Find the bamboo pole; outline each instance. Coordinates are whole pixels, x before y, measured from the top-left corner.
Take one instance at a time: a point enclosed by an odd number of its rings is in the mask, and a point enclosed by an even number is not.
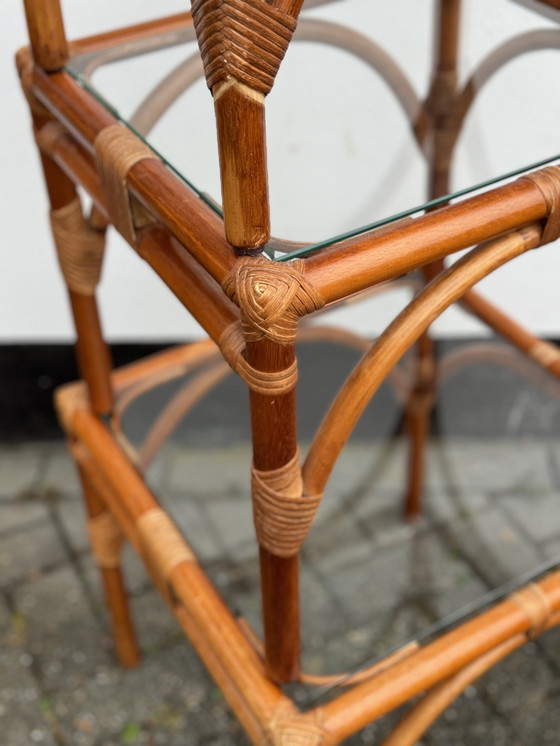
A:
[[[77,337],[76,346],[76,354],[80,376],[86,381],[92,407],[99,414],[106,415],[110,413],[113,405],[113,395],[110,383],[111,358],[108,346],[103,338],[96,299],[94,295],[85,295],[67,288]],[[41,159],[46,186],[52,210],[59,210],[77,198],[77,193],[73,182],[50,156],[40,150]],[[34,129],[38,133],[46,123],[43,118],[34,115]]]
[[[560,350],[555,346],[538,338],[474,290],[469,290],[460,301],[463,307],[476,316],[543,368],[556,377],[560,377]]]
[[[226,237],[229,243],[242,253],[260,252],[270,237],[270,223],[265,134],[264,95],[252,90],[247,86],[233,82],[225,82],[213,91],[214,104],[218,137],[223,207]]]
[[[128,182],[131,192],[150,213],[168,227],[179,240],[219,283],[236,261],[225,238],[223,224],[219,217],[198,195],[177,179],[162,162],[147,158],[134,165],[128,173]],[[115,124],[116,120],[104,107],[85,91],[66,72],[47,76],[36,69],[34,79],[38,96],[86,150],[93,154],[93,143],[97,135],[103,128]]]
[[[528,180],[520,179],[492,191],[437,210],[419,218],[402,223],[389,230],[382,230],[377,238],[375,231],[357,236],[326,248],[310,256],[306,261],[306,277],[321,294],[327,303],[332,303],[381,282],[398,277],[435,260],[547,217],[547,206],[539,189]]]
[[[521,633],[512,637],[473,661],[448,679],[437,685],[424,696],[406,715],[388,737],[383,742],[380,746],[413,746],[443,711],[473,682],[513,651],[527,642],[526,634]],[[560,618],[556,614],[553,623],[558,625]]]
[[[49,72],[60,70],[65,64],[68,58],[68,51],[61,9],[59,0],[24,0],[25,9],[28,31],[34,58],[37,64],[45,70]]]
[[[281,702],[289,702],[266,674],[257,654],[203,572],[195,559],[183,562],[174,569],[169,581],[189,623],[195,631],[191,639],[203,656],[211,650],[220,664],[224,679],[217,680],[237,713],[240,701],[260,723],[269,723]],[[110,488],[107,492],[107,503],[117,517],[134,545],[138,547],[136,523],[144,513],[159,505],[146,486],[142,478],[103,423],[83,406],[69,398],[61,401],[71,432],[91,455],[90,466],[98,470]]]
[[[98,308],[95,296],[87,296],[68,290],[77,335],[76,352],[80,376],[86,383],[92,408],[98,415],[107,416],[111,413],[114,403],[114,397],[110,380],[110,374],[112,367],[112,360],[109,348],[103,337]]]
[[[456,71],[459,40],[460,0],[438,0],[435,20],[435,35],[436,45],[434,71],[431,90],[425,106],[431,126],[431,145],[429,161],[429,200],[448,194],[451,159],[455,138],[451,139],[447,131],[455,126],[449,115],[456,95]],[[408,436],[409,451],[404,510],[406,518],[410,520],[416,519],[421,514],[421,498],[424,487],[425,453],[436,389],[435,372],[435,346],[428,330],[419,338],[416,359],[415,384],[405,411],[404,431]],[[442,260],[426,265],[423,274],[428,283],[443,269]]]
[[[260,558],[265,654],[268,670],[272,678],[279,682],[294,681],[299,671],[300,648],[299,629],[299,557],[279,558],[261,547]],[[250,391],[253,456],[254,467],[260,471],[271,471],[283,466],[293,458],[297,450],[295,389],[285,394],[273,397]],[[287,369],[296,359],[293,345],[282,346],[266,341],[247,344],[247,358],[252,367],[270,372]]]
[[[124,667],[129,668],[136,666],[140,661],[140,653],[136,639],[129,608],[126,591],[120,567],[99,567],[110,614],[118,659]],[[97,493],[89,479],[84,468],[78,464],[79,474],[87,511],[89,519],[94,519],[107,510],[102,498],[102,493]]]

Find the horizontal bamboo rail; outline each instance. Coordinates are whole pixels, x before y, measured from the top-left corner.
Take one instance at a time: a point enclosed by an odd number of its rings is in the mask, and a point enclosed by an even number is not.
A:
[[[183,31],[192,26],[192,16],[190,12],[185,12],[109,31],[82,38],[69,42],[69,49],[71,57],[99,52],[118,46],[123,49],[122,57],[127,56],[127,50],[132,46],[136,47],[143,42],[143,48],[149,47],[150,51],[158,47],[154,45],[154,37],[163,37],[160,44],[166,46],[170,44],[169,36],[178,36]]]
[[[496,606],[434,641],[369,681],[341,694],[338,698],[322,706],[323,726],[334,738],[341,740],[441,681],[450,677],[470,663],[510,639],[529,630],[532,622],[524,611],[511,599],[507,599]],[[552,614],[560,611],[560,572],[556,571],[536,583],[539,588],[549,601]]]
[[[519,180],[486,193],[434,211],[385,231],[376,239],[375,231],[335,244],[312,255],[306,260],[306,276],[321,293],[328,304],[341,298],[363,290],[373,284],[395,278],[433,261],[546,217],[547,209],[543,196],[537,187],[528,180]]]

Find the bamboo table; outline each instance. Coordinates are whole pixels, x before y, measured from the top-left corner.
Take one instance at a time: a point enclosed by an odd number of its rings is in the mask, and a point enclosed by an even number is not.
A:
[[[334,744],[423,692],[385,744],[411,744],[469,683],[521,644],[560,621],[560,571],[536,569],[531,583],[494,596],[500,601],[446,627],[427,642],[411,641],[347,674],[313,677],[300,671],[299,555],[340,452],[371,398],[389,374],[404,406],[410,453],[405,508],[408,519],[420,515],[424,453],[438,374],[429,326],[451,304],[459,302],[554,378],[560,376],[560,354],[473,290],[475,284],[512,259],[557,239],[560,231],[560,177],[553,130],[510,144],[507,126],[498,124],[490,162],[477,169],[459,155],[470,123],[508,112],[500,95],[511,93],[511,77],[485,101],[494,115],[477,110],[480,94],[513,65],[538,58],[551,77],[540,81],[540,91],[557,79],[560,13],[553,2],[496,0],[465,4],[452,0],[416,3],[408,19],[404,0],[377,16],[366,0],[307,2],[298,21],[302,0],[195,0],[191,12],[67,43],[58,0],[25,0],[31,45],[17,54],[18,67],[31,112],[51,204],[52,230],[75,321],[81,382],[60,389],[56,404],[82,479],[93,552],[101,568],[121,662],[129,667],[140,659],[119,564],[123,537],[137,549],[154,581],[255,744]],[[195,402],[212,390],[231,368],[248,384],[253,444],[252,503],[260,560],[264,639],[262,645],[246,622],[225,605],[177,525],[147,484],[146,467]],[[108,224],[114,226],[206,331],[208,340],[177,348],[114,372],[99,320],[96,295]],[[301,466],[295,422],[296,340],[332,339],[365,352],[329,407]],[[369,295],[391,281],[413,284],[419,291],[373,344],[353,335],[300,322],[350,298]],[[325,94],[312,140],[321,139],[325,122],[342,114],[365,130],[358,158],[352,134],[341,137],[348,159],[337,164],[341,188],[317,196],[324,182],[332,186],[336,139],[326,140],[326,152],[312,168],[316,184],[296,175],[289,129],[301,110],[296,101]],[[189,374],[188,381],[176,389],[140,447],[134,447],[123,423],[127,409],[144,393]],[[206,125],[188,105],[203,76],[212,94],[218,137],[214,174],[193,174]],[[268,145],[272,174],[289,185],[284,194],[268,181],[264,105],[287,49],[285,87],[279,71]],[[158,82],[122,114],[114,91],[130,92],[126,76],[138,82],[143,70],[157,71]],[[298,681],[328,689],[328,696],[301,710],[280,685]],[[158,134],[170,111],[185,105],[178,148]],[[394,365],[417,342],[409,387]],[[428,198],[407,182],[412,146]],[[462,69],[458,49],[479,49],[475,65]],[[314,215],[316,220],[282,223],[284,213]],[[75,187],[83,188],[93,202],[86,217]],[[511,17],[528,22],[522,33],[509,32]],[[397,116],[411,143],[406,150],[397,134]],[[466,248],[466,254],[446,269],[443,259]],[[452,162],[458,163],[454,193],[450,195]],[[396,147],[377,147],[385,134]],[[274,229],[284,238],[271,238],[269,201]],[[344,168],[359,172],[347,182]]]

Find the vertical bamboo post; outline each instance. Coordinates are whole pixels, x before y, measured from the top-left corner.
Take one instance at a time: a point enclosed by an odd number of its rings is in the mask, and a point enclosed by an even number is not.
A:
[[[102,334],[95,294],[86,294],[71,288],[67,285],[77,337],[76,348],[78,367],[87,387],[91,408],[97,415],[109,415],[113,406],[113,395],[110,379],[111,363],[109,351]],[[120,567],[100,568],[101,573],[106,595],[112,618],[117,652],[120,661],[126,668],[137,664],[140,657],[131,622],[127,598]],[[74,184],[49,155],[48,141],[50,136],[55,141],[61,131],[53,122],[49,122],[45,113],[33,113],[33,123],[37,138],[46,186],[53,215],[59,214],[78,201],[78,195]],[[106,509],[101,499],[92,488],[81,468],[80,475],[86,507],[90,518],[94,518]],[[50,135],[45,138],[45,128],[50,129]]]
[[[260,558],[265,654],[268,672],[274,680],[281,683],[295,679],[299,671],[300,646],[299,623],[299,556],[284,558],[275,556],[261,547]],[[269,471],[281,467],[293,458],[297,449],[296,424],[296,402],[295,389],[285,394],[273,397],[250,391],[253,446],[253,461],[255,469]],[[295,361],[294,345],[282,346],[268,341],[252,342],[247,345],[247,360],[255,369],[271,371],[284,370]]]
[[[118,567],[99,567],[111,619],[117,655],[120,662],[124,667],[129,668],[136,666],[140,660],[140,654],[133,626],[121,570],[119,565]],[[84,496],[87,513],[90,520],[97,518],[108,509],[89,480],[83,468],[78,465],[81,484]]]
[[[449,178],[451,157],[454,141],[453,125],[449,117],[451,104],[455,95],[461,0],[439,0],[435,21],[435,59],[432,86],[427,102],[432,137],[429,167],[429,198],[434,199],[449,192]],[[409,440],[409,453],[404,513],[408,520],[413,520],[421,514],[421,497],[424,485],[426,443],[429,435],[430,421],[436,384],[435,375],[436,368],[434,343],[428,332],[418,340],[416,367],[416,381],[405,415],[405,432]],[[443,261],[437,261],[424,268],[424,278],[428,282],[443,270]]]
[[[214,100],[218,140],[226,238],[239,254],[260,253],[270,236],[270,226],[265,125],[265,97],[272,88],[277,71],[294,31],[302,0],[271,0],[267,2],[246,1],[229,5],[215,0],[194,0],[192,8],[194,24],[204,64],[206,80]],[[261,576],[266,659],[270,675],[279,682],[291,681],[299,671],[299,582],[297,557],[280,558],[261,547]],[[255,469],[266,472],[282,467],[295,456],[297,449],[295,418],[295,391],[275,397],[251,391],[251,410]],[[247,342],[247,361],[257,370],[268,372],[283,371],[296,360],[293,345],[266,340]]]
[[[96,414],[107,416],[113,411],[113,394],[110,379],[112,364],[109,349],[103,337],[95,292],[87,293],[80,292],[66,285],[68,293],[76,332],[76,357],[80,376],[86,383],[92,409]],[[33,120],[40,153],[45,181],[53,215],[67,207],[79,198],[74,184],[49,155],[58,137],[62,136],[63,130],[54,123],[48,121],[45,117],[35,114]],[[88,224],[89,230],[98,232],[100,242],[103,241],[104,226],[99,229]]]
[[[87,296],[68,290],[77,335],[76,354],[80,376],[86,383],[92,409],[96,414],[103,416],[110,416],[114,403],[114,397],[111,385],[110,374],[112,367],[112,360],[109,348],[103,337],[97,302],[95,296]]]
[[[194,0],[192,7],[193,18],[204,65],[206,80],[214,101],[218,140],[226,238],[239,254],[259,253],[270,238],[270,226],[265,127],[265,97],[272,88],[276,74],[294,31],[302,0],[271,0],[264,2],[223,3],[218,0]]]
[[[227,241],[241,253],[260,252],[270,237],[270,224],[265,135],[265,118],[264,95],[242,84],[235,82],[226,82],[213,88],[213,92],[218,138],[224,219]]]
[[[68,51],[61,9],[59,0],[24,0],[25,10],[28,29],[33,56],[36,63],[48,72],[60,70],[65,64],[68,58]]]
[[[436,37],[434,72],[429,100],[433,131],[432,154],[430,165],[429,198],[434,199],[449,193],[449,177],[452,153],[455,139],[454,123],[450,118],[450,108],[456,94],[457,68],[460,26],[461,0],[439,0],[436,18],[435,39]]]

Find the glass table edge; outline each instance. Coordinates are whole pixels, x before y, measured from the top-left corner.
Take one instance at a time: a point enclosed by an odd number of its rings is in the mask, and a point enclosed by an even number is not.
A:
[[[190,23],[180,31],[162,31],[148,38],[150,43],[147,47],[143,46],[136,51],[126,42],[108,47],[104,46],[99,49],[76,54],[70,57],[64,69],[79,85],[91,95],[120,123],[125,126],[147,145],[176,177],[183,184],[217,215],[223,220],[223,209],[208,195],[199,189],[134,127],[82,74],[96,58],[106,56],[108,51],[120,52],[116,57],[106,60],[106,64],[171,46],[175,46],[185,41],[194,39],[194,29]],[[544,159],[528,164],[478,183],[413,206],[404,210],[316,242],[300,245],[294,250],[278,251],[278,242],[284,239],[274,237],[263,247],[263,251],[271,260],[282,263],[298,259],[303,259],[322,250],[355,238],[413,216],[419,216],[424,213],[452,202],[504,184],[531,171],[548,166],[560,160],[560,152]],[[560,23],[560,10],[537,0],[514,0],[515,3],[528,7],[535,12],[554,17]]]

